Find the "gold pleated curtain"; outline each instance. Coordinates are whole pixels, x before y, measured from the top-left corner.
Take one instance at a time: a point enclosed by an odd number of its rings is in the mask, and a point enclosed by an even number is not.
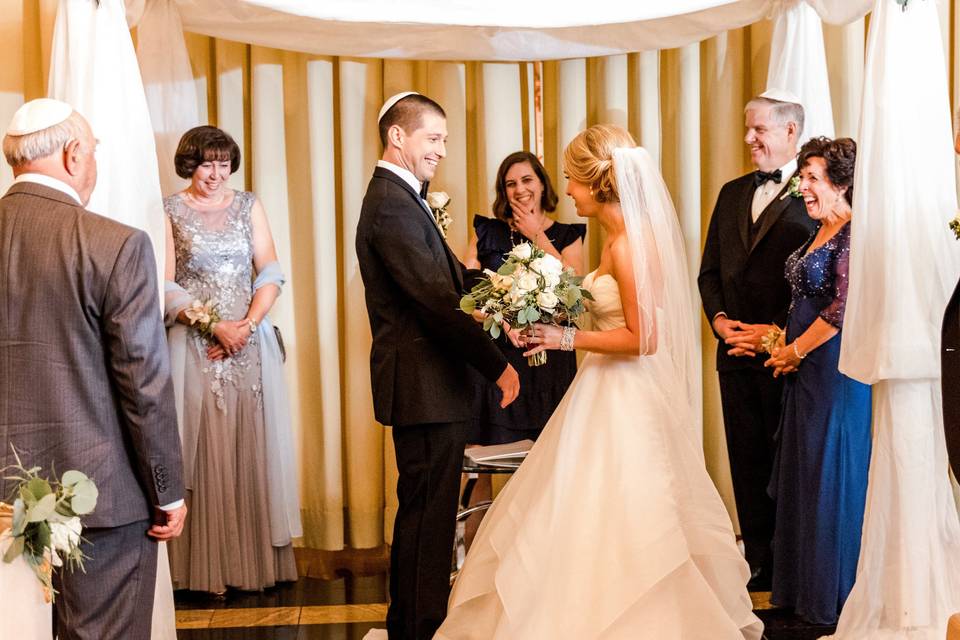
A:
[[[245,154],[232,186],[255,191],[266,207],[288,283],[272,314],[285,336],[289,356],[286,366],[301,472],[301,496],[306,546],[327,549],[375,547],[389,540],[396,506],[392,442],[388,432],[373,419],[368,364],[370,337],[354,245],[355,229],[365,188],[380,151],[375,117],[384,98],[402,90],[415,89],[439,101],[448,113],[448,155],[431,187],[452,196],[450,244],[461,256],[466,248],[474,214],[489,214],[495,173],[501,158],[518,149],[536,150],[533,64],[524,63],[430,62],[318,57],[187,34],[202,115],[237,138]],[[564,190],[560,160],[563,145],[587,125],[609,121],[626,127],[659,159],[682,221],[693,279],[709,217],[721,184],[751,169],[743,140],[743,104],[765,88],[771,34],[769,23],[763,22],[677,49],[543,63],[543,157],[558,190]],[[0,74],[0,120],[4,125],[21,102],[45,95],[55,0],[1,0],[0,37],[5,44]],[[837,136],[856,136],[862,80],[866,24],[863,20],[844,27],[824,27]],[[715,339],[703,322],[704,442],[708,467],[733,515],[734,511],[714,363]],[[959,0],[939,0],[954,97],[960,65],[956,40]],[[591,264],[595,266],[602,243],[598,227],[590,224],[587,246]],[[570,199],[563,197],[557,215],[563,222],[577,219]],[[0,185],[4,190],[13,177],[6,165],[0,171]]]

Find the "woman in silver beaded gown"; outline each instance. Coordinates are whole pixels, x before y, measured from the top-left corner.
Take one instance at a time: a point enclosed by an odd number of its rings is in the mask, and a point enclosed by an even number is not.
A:
[[[280,293],[283,281],[264,209],[253,193],[231,190],[225,182],[239,165],[239,148],[229,135],[211,126],[193,128],[182,137],[175,158],[177,174],[192,181],[188,188],[163,200],[167,226],[165,308],[179,416],[190,514],[182,537],[169,546],[173,587],[223,594],[228,586],[243,590],[258,590],[298,578],[291,539],[301,535],[298,508],[297,484],[278,341],[266,315]],[[201,303],[214,307],[220,319],[204,334],[189,307]]]

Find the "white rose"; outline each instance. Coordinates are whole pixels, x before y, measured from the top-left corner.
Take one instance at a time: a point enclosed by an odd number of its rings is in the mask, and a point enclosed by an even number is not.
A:
[[[529,243],[525,242],[515,246],[509,254],[520,260],[528,260],[532,254],[532,248]]]
[[[551,272],[544,274],[545,283],[547,287],[551,289],[560,283],[560,274]]]
[[[537,289],[539,284],[538,277],[536,274],[530,271],[524,271],[516,280],[516,287],[518,291],[524,294]]]
[[[559,301],[556,295],[548,291],[542,291],[537,296],[537,303],[542,309],[553,310],[557,305]]]
[[[441,191],[439,192],[428,192],[426,199],[428,206],[432,209],[441,209],[446,207],[451,200],[447,193]]]
[[[79,545],[82,527],[79,517],[75,516],[64,522],[53,522],[50,524],[51,534],[51,544],[55,549],[63,551],[68,551],[73,547]]]
[[[558,276],[562,273],[564,268],[562,262],[554,256],[550,254],[546,254],[540,259],[541,267],[541,273],[546,276],[548,274],[554,274]]]

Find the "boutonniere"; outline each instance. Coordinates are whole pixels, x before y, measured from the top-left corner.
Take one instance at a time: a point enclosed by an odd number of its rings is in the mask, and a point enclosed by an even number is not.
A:
[[[799,189],[800,179],[800,175],[794,175],[790,180],[786,192],[781,196],[781,200],[789,196],[795,198],[802,198],[802,194]]]
[[[432,212],[437,226],[443,238],[447,239],[447,230],[453,220],[446,211],[452,199],[444,192],[429,192],[426,197],[426,201]]]
[[[958,211],[956,216],[948,223],[949,228],[954,234],[957,240],[960,240],[960,211]]]

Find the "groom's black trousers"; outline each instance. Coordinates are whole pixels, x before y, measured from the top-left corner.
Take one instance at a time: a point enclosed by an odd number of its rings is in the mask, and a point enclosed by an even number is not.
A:
[[[449,590],[449,581],[462,463],[469,423],[456,422],[393,427],[393,437],[399,475],[397,488],[398,502],[391,553],[390,600],[387,623],[390,640],[430,640],[445,617]]]
[[[771,550],[775,521],[775,504],[767,491],[771,476],[776,448],[774,438],[780,422],[783,383],[781,378],[773,378],[770,369],[747,368],[719,373],[722,408],[731,473],[740,528],[745,547],[747,561],[753,571],[760,569],[769,571],[772,558]]]

